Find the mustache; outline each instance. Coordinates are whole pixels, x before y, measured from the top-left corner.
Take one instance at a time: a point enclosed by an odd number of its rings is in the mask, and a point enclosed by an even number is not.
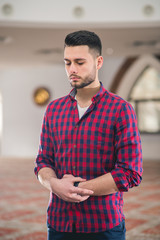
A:
[[[70,78],[74,77],[78,78],[82,78],[80,76],[73,74],[72,74],[68,77]]]

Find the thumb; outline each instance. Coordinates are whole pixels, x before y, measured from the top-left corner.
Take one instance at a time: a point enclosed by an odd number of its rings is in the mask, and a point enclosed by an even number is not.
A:
[[[82,182],[86,181],[86,179],[79,177],[74,177],[73,181],[76,182]]]

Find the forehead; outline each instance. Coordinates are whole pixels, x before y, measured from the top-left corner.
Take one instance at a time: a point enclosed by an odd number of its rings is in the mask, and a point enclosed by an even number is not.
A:
[[[81,46],[66,46],[64,50],[64,58],[67,59],[87,58],[91,56],[90,52],[89,51],[89,47],[87,45],[83,45]]]

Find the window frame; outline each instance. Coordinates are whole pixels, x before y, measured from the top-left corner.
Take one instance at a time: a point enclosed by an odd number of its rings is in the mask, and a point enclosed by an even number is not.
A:
[[[160,72],[160,56],[147,55],[143,55],[138,58],[128,58],[123,64],[116,75],[111,86],[110,91],[116,93],[127,101],[138,102],[134,104],[137,105],[139,101],[160,101],[160,98],[153,98],[155,99],[150,98],[146,99],[134,100],[130,98],[131,92],[133,88],[139,79],[139,78],[148,67],[152,67],[156,69]],[[160,131],[155,132],[141,131],[140,132],[141,134],[150,135],[159,135]],[[135,111],[137,115],[137,120],[139,115],[137,106],[136,105]],[[139,128],[139,124],[138,122],[138,126]]]
[[[127,100],[130,102],[134,102],[135,106],[134,110],[135,110],[137,116],[138,124],[138,128],[140,132],[140,133],[145,134],[150,134],[154,135],[156,134],[160,134],[160,128],[159,131],[154,132],[148,131],[144,131],[140,129],[139,122],[139,115],[140,117],[139,113],[138,104],[144,102],[160,102],[160,98],[154,99],[156,98],[142,99],[138,100],[134,100],[130,98]]]
[[[140,132],[140,133],[145,134],[160,134],[160,128],[159,131],[153,132],[148,131],[144,131],[140,129],[139,118],[140,114],[139,116],[138,104],[142,102],[153,102],[155,101],[160,102],[160,98],[151,98],[134,99],[130,97],[130,96],[132,92],[132,90],[135,86],[143,74],[149,67],[153,67],[154,69],[154,66],[152,66],[148,64],[147,66],[146,64],[146,66],[137,78],[131,88],[129,92],[127,101],[130,102],[134,102],[135,106],[134,110],[135,110],[137,116],[138,124],[138,128]]]

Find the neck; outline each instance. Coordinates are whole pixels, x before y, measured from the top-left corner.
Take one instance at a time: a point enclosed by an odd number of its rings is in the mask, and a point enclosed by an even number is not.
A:
[[[77,90],[76,98],[80,105],[84,105],[83,106],[89,103],[90,102],[91,102],[92,97],[97,94],[100,89],[100,83],[99,81],[96,85],[92,86],[87,86],[86,88],[78,89]]]

